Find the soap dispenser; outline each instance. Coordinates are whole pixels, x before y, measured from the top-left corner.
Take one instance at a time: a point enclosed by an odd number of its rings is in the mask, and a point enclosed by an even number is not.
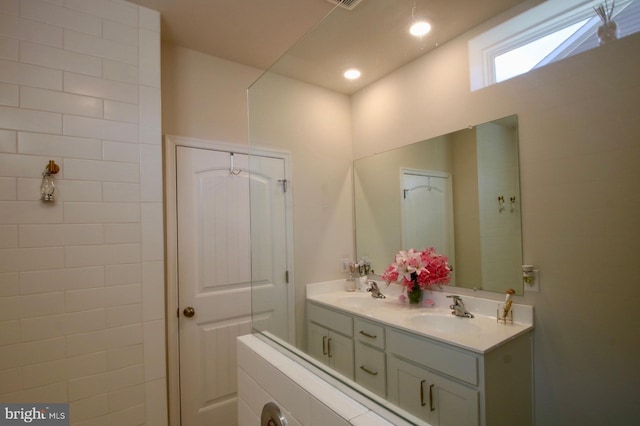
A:
[[[346,277],[345,290],[348,292],[354,292],[356,289],[356,265],[352,261],[349,265],[349,270],[347,278]]]

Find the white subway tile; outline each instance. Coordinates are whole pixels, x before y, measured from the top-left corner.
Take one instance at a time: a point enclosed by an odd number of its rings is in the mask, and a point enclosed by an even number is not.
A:
[[[17,177],[30,177],[42,180],[42,172],[47,164],[49,159],[45,157],[27,156],[22,155],[6,154],[0,153],[0,170],[2,170],[2,175],[6,177],[12,176]],[[54,159],[59,162],[58,158]]]
[[[99,139],[84,138],[36,133],[18,132],[18,152],[22,154],[32,154],[46,156],[89,159],[100,159],[102,156],[102,145]],[[28,88],[23,88],[23,92]]]
[[[108,385],[110,391],[126,388],[144,383],[145,378],[144,373],[144,367],[140,364],[135,365],[115,370],[108,371]]]
[[[27,294],[53,292],[65,290],[73,290],[89,288],[100,287],[105,284],[105,268],[101,266],[96,267],[60,269],[47,271],[42,271],[24,272],[20,273],[20,293]]]
[[[0,200],[6,201],[13,200],[17,200],[17,182],[15,178],[0,178]],[[0,247],[3,245],[0,243]]]
[[[99,161],[75,159],[65,159],[64,163],[66,179],[90,180],[99,181],[122,182],[136,183],[139,182],[139,170],[137,164],[126,163],[105,161]],[[0,154],[0,163],[3,157]]]
[[[0,225],[0,248],[18,248],[18,227],[15,225]],[[0,188],[1,186],[2,179],[0,179]]]
[[[64,314],[58,314],[20,320],[22,341],[26,342],[31,341],[62,336],[64,335]]]
[[[115,328],[107,329],[105,332],[105,342],[107,349],[114,349],[143,343],[143,331],[142,324],[134,324]]]
[[[140,84],[154,88],[160,89],[161,81],[160,72],[161,74],[160,61],[160,37],[159,33],[142,29],[139,31],[140,45]]]
[[[105,329],[106,321],[105,309],[97,309],[95,310],[86,311],[64,314],[64,333],[67,335],[87,332],[101,330]]]
[[[98,395],[88,398],[77,400],[73,400],[70,405],[70,412],[74,412],[74,422],[79,421],[96,418],[108,414],[108,398],[107,394],[98,394]],[[97,424],[101,426],[103,425]]]
[[[126,409],[110,413],[107,417],[108,420],[111,425],[115,424],[123,426],[135,426],[145,424],[145,406],[141,404]]]
[[[100,224],[64,224],[64,245],[78,245],[99,244],[104,243],[104,227]]]
[[[65,403],[68,401],[67,396],[67,382],[60,382],[52,384],[20,391],[0,395],[0,399],[4,402],[9,403],[23,403],[23,401],[47,401],[53,403]]]
[[[0,127],[7,129],[24,130],[38,132],[58,134],[62,134],[62,115],[54,113],[21,109],[9,107],[0,106]]]
[[[99,16],[103,18],[134,26],[138,26],[138,15],[137,10],[126,5],[108,0],[65,0],[65,6],[86,13]]]
[[[50,293],[36,294],[20,296],[19,304],[21,311],[21,318],[27,318],[51,315],[59,314],[64,312],[64,292],[54,292]]]
[[[19,15],[20,5],[20,0],[3,0],[0,4],[0,12],[15,15]]]
[[[57,360],[49,362],[35,365],[32,365],[23,367],[23,386],[26,388],[31,388],[64,381],[66,380],[66,375],[65,360]]]
[[[106,100],[104,103],[104,118],[108,120],[128,122],[131,123],[138,123],[139,119],[139,107],[135,104],[111,101]]]
[[[6,15],[0,14],[0,32],[4,35],[20,40],[30,41],[35,43],[58,47],[62,47],[62,37],[63,31],[61,28],[35,21],[21,18],[17,16]]]
[[[106,347],[105,340],[105,334],[106,330],[98,330],[98,331],[76,334],[66,336],[66,340],[67,356],[70,357],[96,353],[97,352],[104,351]]]
[[[142,266],[143,276],[142,282],[143,296],[143,317],[144,321],[159,320],[165,318],[165,306],[164,287],[165,283],[164,276],[164,262],[160,261],[143,262]]]
[[[163,202],[163,195],[162,154],[160,145],[152,145],[140,144],[140,170],[141,200],[144,202]]]
[[[106,244],[129,243],[141,243],[141,228],[139,223],[127,223],[123,224],[104,224],[104,241]],[[1,227],[0,229],[0,236],[1,234]]]
[[[64,48],[69,51],[76,52],[86,55],[93,55],[93,57],[105,58],[133,65],[138,65],[138,48],[129,44],[125,44],[78,32],[65,30],[64,35]]]
[[[59,181],[57,186],[59,189],[60,198],[65,201],[84,202],[94,202],[102,200],[102,186],[100,182],[94,181],[80,181],[62,180],[64,181]]]
[[[81,377],[75,379],[69,380],[69,397],[70,401],[76,401],[107,393],[108,392],[107,381],[108,376],[106,372],[98,372],[98,373]]]
[[[66,92],[125,102],[136,104],[138,103],[138,86],[133,84],[118,81],[106,80],[100,78],[68,72],[64,72],[64,91]]]
[[[20,225],[20,236],[19,243],[21,248],[40,247],[49,247],[64,246],[64,225],[58,224],[43,224],[41,225]]]
[[[21,318],[20,305],[20,296],[13,297],[4,297],[0,298],[0,321],[17,320]]]
[[[37,202],[43,204],[45,204],[40,201],[41,197],[40,187],[41,189],[42,178],[17,178],[17,201],[24,201]],[[53,180],[56,181],[56,189],[54,194],[56,202],[61,200],[60,194],[61,195],[59,182],[58,178]],[[61,203],[47,203],[51,208],[55,205],[59,206]]]
[[[10,369],[4,369],[0,370],[0,394],[12,392],[22,390],[23,377],[22,372],[20,368],[12,368]]]
[[[65,337],[57,337],[51,339],[39,340],[32,342],[28,342],[17,345],[19,350],[20,360],[20,365],[28,365],[65,358]]]
[[[63,120],[64,122],[64,135],[94,138],[107,139],[116,141],[131,142],[137,142],[139,137],[137,124],[119,122],[92,118],[65,115]]]
[[[146,421],[148,425],[164,426],[168,426],[168,415],[166,391],[167,387],[166,378],[150,381],[146,380],[145,387],[146,411]]]
[[[163,220],[163,209],[161,203],[142,203],[142,257],[143,261],[160,260],[164,259],[164,243]]]
[[[130,304],[132,305],[117,306],[106,308],[106,327],[109,328],[119,327],[127,325],[137,324],[142,322],[142,309],[140,304]]]
[[[102,66],[100,58],[95,56],[90,56],[86,54],[78,53],[64,49],[56,48],[23,41],[20,44],[20,60],[25,63],[47,67],[59,70],[70,71],[77,73],[86,74],[94,76],[101,76]]]
[[[122,264],[120,265],[109,265],[105,266],[105,285],[109,286],[114,285],[137,283],[141,282],[142,278],[141,264]]]
[[[109,370],[119,369],[130,366],[143,363],[144,357],[142,344],[137,344],[135,345],[112,349],[107,352],[107,366]]]
[[[33,109],[92,117],[102,118],[103,114],[103,101],[97,98],[43,89],[35,88],[23,87],[20,92],[20,106],[23,108]]]
[[[128,284],[130,285],[111,286],[105,287],[104,298],[104,303],[106,307],[122,306],[132,304],[140,304],[142,301],[142,291],[141,284]]]
[[[12,60],[18,60],[19,56],[19,43],[17,39],[10,38],[8,37],[0,36],[0,58]]]
[[[17,132],[8,130],[0,130],[0,153],[4,152],[7,153],[15,153],[17,150]]]
[[[160,18],[160,14],[158,11],[154,10],[144,7],[139,7],[139,27],[144,29],[149,30],[159,33],[161,29]]]
[[[20,288],[19,273],[15,272],[10,273],[0,273],[0,297],[16,296],[20,294]]]
[[[105,288],[103,287],[92,288],[65,291],[65,308],[66,312],[76,312],[81,311],[94,310],[105,306],[104,300]]]
[[[0,346],[18,343],[20,342],[20,321],[16,320],[11,320],[7,321],[0,321]]]
[[[22,0],[21,5],[20,14],[22,17],[31,19],[64,28],[72,29],[97,36],[101,34],[102,27],[100,18],[83,13],[64,7],[58,6],[46,1],[38,0]]]
[[[140,86],[140,142],[145,144],[160,145],[162,142],[161,127],[161,102],[160,89],[144,86]]]
[[[90,246],[72,246],[64,248],[65,258],[65,267],[71,267],[115,264],[126,263],[134,263],[140,261],[140,244],[114,244],[110,245]]]
[[[107,368],[107,356],[105,351],[102,351],[91,354],[68,358],[66,360],[66,370],[67,378],[71,380],[85,376],[89,376],[100,373],[105,372]]]
[[[140,150],[138,144],[126,143],[121,142],[103,141],[103,160],[112,161],[136,163],[140,163]]]
[[[106,59],[103,59],[103,70],[102,77],[107,80],[112,80],[124,83],[134,84],[138,85],[138,66],[134,66]]]
[[[18,87],[20,86],[4,83],[0,83],[0,105],[11,106],[19,106],[19,96]]]
[[[17,224],[40,223],[62,223],[62,205],[55,203],[49,205],[39,201],[0,201],[0,224]]]
[[[165,326],[163,320],[144,322],[144,372],[146,380],[153,380],[165,377],[166,373],[165,340]]]
[[[64,267],[64,252],[59,246],[54,248],[37,248],[15,249],[0,249],[0,270],[7,272],[14,272],[53,269]]]
[[[103,200],[109,202],[140,203],[140,184],[105,182],[103,184]]]
[[[70,223],[115,223],[140,222],[140,208],[139,204],[133,203],[83,203],[69,202],[64,205],[65,222]]]
[[[38,87],[56,90],[62,90],[63,75],[62,71],[49,68],[0,59],[0,80],[5,82],[28,86]]]
[[[138,28],[133,26],[127,25],[113,21],[104,20],[103,23],[103,39],[114,41],[116,42],[133,46],[137,48],[139,44]]]
[[[137,405],[145,403],[145,386],[142,384],[137,385],[117,390],[109,393],[109,407],[112,412],[122,410]]]

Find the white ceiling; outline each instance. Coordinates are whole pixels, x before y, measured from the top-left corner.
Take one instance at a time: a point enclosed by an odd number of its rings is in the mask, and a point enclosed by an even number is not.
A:
[[[320,28],[305,38],[305,46],[279,63],[279,72],[334,90],[351,93],[486,20],[522,2],[522,0],[363,0],[351,12],[340,8],[331,13]],[[161,29],[163,41],[264,70],[270,67],[299,39],[335,7],[328,0],[129,0],[132,2],[161,12]],[[398,28],[398,22],[410,21],[414,5],[417,14],[426,16],[433,26],[431,33],[418,42],[412,40],[404,28]],[[364,67],[363,76],[358,83],[346,83],[340,73],[350,63]]]

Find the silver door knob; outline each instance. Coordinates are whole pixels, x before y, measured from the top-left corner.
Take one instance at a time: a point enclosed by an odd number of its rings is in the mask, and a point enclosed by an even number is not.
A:
[[[184,316],[189,317],[189,318],[194,316],[195,314],[195,310],[193,307],[189,306],[183,310],[183,312]]]

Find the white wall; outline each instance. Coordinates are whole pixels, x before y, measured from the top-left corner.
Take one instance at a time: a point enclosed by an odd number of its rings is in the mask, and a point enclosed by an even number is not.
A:
[[[0,246],[0,402],[70,402],[71,425],[128,424],[166,425],[164,334],[164,294],[160,88],[160,21],[158,13],[123,1],[67,1],[11,0],[0,3]],[[38,199],[41,174],[50,158],[60,164],[55,203],[45,204]]]
[[[527,295],[523,300],[536,306],[534,342],[536,424],[541,426],[579,424],[632,424],[640,417],[640,406],[634,401],[640,374],[635,366],[640,349],[636,313],[639,302],[637,257],[640,252],[639,198],[640,122],[637,118],[640,95],[640,33],[497,85],[471,93],[469,87],[467,44],[468,34],[445,45],[353,96],[354,154],[359,157],[512,114],[519,116],[524,263],[536,265],[541,271],[541,293]]]

